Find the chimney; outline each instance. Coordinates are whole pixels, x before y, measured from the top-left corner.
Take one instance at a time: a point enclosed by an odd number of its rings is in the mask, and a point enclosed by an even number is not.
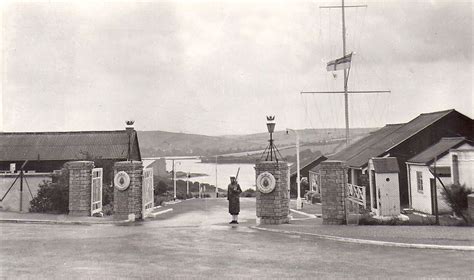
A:
[[[452,178],[453,184],[455,184],[459,185],[459,171],[458,156],[457,154],[453,154],[452,157]]]
[[[126,122],[126,130],[129,131],[133,131],[134,129],[134,120],[129,120],[127,121]]]
[[[135,131],[133,126],[135,121],[133,120],[127,120],[126,123],[126,131],[128,135],[129,140],[128,143],[128,149],[127,160],[131,160],[132,144],[132,138]]]

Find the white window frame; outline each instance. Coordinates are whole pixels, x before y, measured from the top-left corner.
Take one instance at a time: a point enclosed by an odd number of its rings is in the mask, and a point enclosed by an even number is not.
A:
[[[421,193],[423,193],[423,172],[421,171],[416,171],[417,187],[417,191]]]

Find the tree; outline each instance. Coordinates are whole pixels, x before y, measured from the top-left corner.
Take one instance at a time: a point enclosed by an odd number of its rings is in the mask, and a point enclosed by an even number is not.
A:
[[[67,213],[69,205],[69,187],[66,181],[68,177],[66,172],[62,173],[64,174],[59,175],[57,179],[54,177],[54,183],[44,181],[40,186],[36,196],[31,200],[30,207],[30,212],[57,213]]]
[[[467,187],[464,185],[452,184],[446,189],[442,189],[442,195],[447,203],[456,215],[463,217],[466,221],[465,215],[462,213],[467,210],[468,206],[468,195],[472,193],[472,189]]]

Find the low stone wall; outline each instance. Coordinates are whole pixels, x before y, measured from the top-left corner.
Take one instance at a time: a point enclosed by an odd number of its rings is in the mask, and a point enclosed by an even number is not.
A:
[[[326,161],[321,163],[321,167],[320,171],[321,175],[321,196],[322,212],[323,224],[339,225],[346,223],[345,204],[347,177],[346,166],[344,162],[338,161]]]

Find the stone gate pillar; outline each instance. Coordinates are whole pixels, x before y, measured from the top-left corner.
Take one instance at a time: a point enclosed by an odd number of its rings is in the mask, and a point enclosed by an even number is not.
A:
[[[290,178],[288,176],[288,166],[287,162],[266,161],[257,163],[255,168],[256,172],[256,183],[257,187],[256,202],[256,212],[257,216],[260,220],[260,224],[276,224],[289,223],[289,200],[288,183]]]
[[[129,218],[129,214],[134,214],[136,219],[142,219],[142,180],[143,166],[141,161],[124,161],[114,163],[114,220],[124,220]]]
[[[94,166],[94,162],[90,161],[74,161],[72,162],[67,162],[64,167],[68,170],[69,176],[69,215],[76,216],[90,216],[91,212],[91,186],[92,182],[91,173]]]
[[[344,162],[340,161],[325,161],[321,163],[320,175],[321,177],[321,198],[322,210],[323,224],[329,224],[338,225],[346,223],[345,206],[346,189],[347,179],[346,166]]]

